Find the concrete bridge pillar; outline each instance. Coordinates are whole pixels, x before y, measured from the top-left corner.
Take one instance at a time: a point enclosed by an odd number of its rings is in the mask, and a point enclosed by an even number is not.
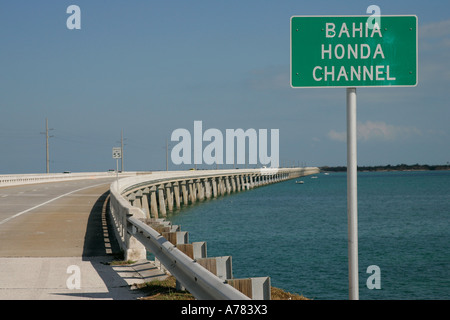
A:
[[[189,188],[188,189],[189,194],[189,198],[192,204],[196,202],[195,187],[193,180],[189,180],[188,183]]]
[[[134,193],[135,197],[135,199],[134,206],[140,208],[142,208],[142,190],[139,190]]]
[[[247,173],[245,176],[245,180],[246,190],[249,190],[250,189],[250,185],[249,176]]]
[[[182,196],[183,201],[183,205],[188,205],[189,203],[188,193],[188,189],[187,182],[184,180],[180,182],[181,186]]]
[[[222,196],[226,194],[226,186],[225,177],[222,176],[220,179],[221,189],[221,194]]]
[[[238,192],[241,191],[240,175],[236,175],[235,177],[236,183],[236,188]]]
[[[158,218],[158,207],[156,193],[157,191],[155,186],[151,186],[149,191],[150,191],[150,216],[156,219]]]
[[[132,206],[135,206],[136,201],[136,197],[134,193],[132,193],[127,196],[127,200],[129,201]]]
[[[231,181],[231,186],[233,194],[234,193],[237,191],[236,188],[236,178],[235,180],[236,176],[234,175],[230,177]]]
[[[241,186],[241,190],[245,190],[245,188],[246,190],[245,179],[244,175],[240,175]]]
[[[175,200],[175,204],[176,208],[180,208],[181,207],[180,194],[179,182],[178,181],[173,183],[173,192]]]
[[[173,211],[173,198],[172,185],[171,183],[167,183],[165,186],[166,195],[167,203],[167,208],[169,211]]]
[[[166,201],[164,195],[164,185],[162,184],[163,185],[158,185],[158,191],[159,209],[159,213],[162,215],[160,216],[166,217]]]
[[[214,176],[213,178],[211,178],[212,187],[213,195],[214,198],[217,198],[218,194],[218,191],[217,180]]]
[[[222,189],[221,178],[219,177],[216,178],[217,193],[217,197],[221,196],[222,194]]]
[[[204,200],[205,196],[204,183],[204,179],[198,179],[196,180],[197,190],[198,198],[200,201]]]
[[[205,195],[206,199],[210,199],[212,194],[211,185],[211,178],[206,178],[204,182],[205,184]]]
[[[228,194],[232,193],[231,192],[230,177],[229,176],[225,176],[224,178],[225,184],[226,193]]]
[[[142,190],[142,200],[141,198],[142,205],[142,209],[145,214],[147,218],[150,218],[149,200],[149,192],[150,192],[148,187],[147,187]]]

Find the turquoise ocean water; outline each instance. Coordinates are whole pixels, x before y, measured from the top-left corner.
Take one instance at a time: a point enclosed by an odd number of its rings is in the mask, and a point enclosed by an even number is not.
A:
[[[190,242],[207,241],[208,257],[232,255],[234,278],[270,276],[272,285],[319,300],[348,299],[346,173],[321,174],[314,180],[310,176],[297,179],[305,182],[295,185],[295,179],[207,201],[186,207],[169,215],[169,219],[189,233]],[[450,299],[450,171],[425,171],[421,172],[358,172],[359,291],[361,299],[392,299],[399,300]],[[369,265],[377,265],[380,269],[380,289],[368,289],[366,282],[371,273],[366,272]]]

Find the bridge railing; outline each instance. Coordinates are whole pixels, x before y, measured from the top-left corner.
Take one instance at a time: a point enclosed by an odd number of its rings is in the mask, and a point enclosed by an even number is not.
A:
[[[175,277],[179,285],[185,288],[198,299],[242,300],[251,298],[256,299],[270,299],[270,280],[257,278],[236,280],[250,280],[258,279],[258,281],[248,281],[247,292],[237,290],[231,284],[239,281],[228,281],[200,264],[205,255],[187,254],[183,249],[188,237],[184,234],[180,236],[180,232],[158,232],[152,227],[152,223],[160,223],[166,216],[166,211],[185,204],[208,198],[249,189],[253,187],[319,172],[318,168],[297,168],[295,169],[279,169],[273,171],[257,169],[249,170],[224,170],[192,171],[160,172],[145,176],[138,176],[121,179],[112,183],[110,189],[110,213],[114,221],[116,236],[124,252],[126,260],[137,260],[146,259],[148,250],[155,256],[155,261],[162,264],[163,268]],[[252,283],[257,283],[265,287],[260,290],[252,289]],[[170,229],[179,231],[176,227]],[[163,234],[172,239],[168,239]]]

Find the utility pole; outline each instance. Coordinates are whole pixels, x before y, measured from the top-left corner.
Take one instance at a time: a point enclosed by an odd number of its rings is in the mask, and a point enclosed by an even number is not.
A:
[[[48,120],[46,117],[46,128],[45,132],[41,132],[41,134],[45,134],[46,138],[46,171],[47,175],[49,172],[49,161],[50,163],[49,154],[49,138],[53,137],[54,136],[49,136],[49,130],[54,130],[48,128]]]
[[[166,171],[168,171],[168,139],[166,139]]]
[[[124,165],[123,161],[124,157],[124,151],[123,134],[123,130],[122,128],[121,135],[121,172],[124,172]]]

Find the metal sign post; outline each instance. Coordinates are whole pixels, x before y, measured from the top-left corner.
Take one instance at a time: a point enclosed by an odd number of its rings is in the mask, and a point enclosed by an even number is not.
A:
[[[118,163],[119,159],[123,158],[122,157],[122,151],[121,147],[114,147],[112,150],[113,159],[116,159],[116,176],[117,188],[119,188],[118,171],[119,166]]]
[[[346,88],[347,112],[347,205],[348,227],[348,258],[349,280],[349,300],[359,300],[358,262],[358,224],[357,219],[358,215],[357,198],[357,132],[356,109],[356,88]]]
[[[333,87],[346,88],[347,110],[347,191],[348,243],[349,298],[353,300],[359,299],[358,273],[358,253],[357,158],[356,87],[411,87],[417,85],[418,73],[417,74],[418,56],[417,48],[418,28],[417,16],[411,15],[404,16],[380,16],[372,26],[368,16],[292,16],[291,21],[291,75],[290,80],[292,88],[329,88]]]

